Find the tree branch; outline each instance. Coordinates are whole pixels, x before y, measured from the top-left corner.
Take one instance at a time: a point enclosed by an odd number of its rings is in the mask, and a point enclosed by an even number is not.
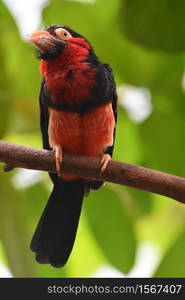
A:
[[[101,176],[101,180],[107,181],[155,193],[163,195],[174,199],[185,204],[185,179],[177,176],[130,164],[111,161],[105,171]],[[13,144],[2,141],[0,141],[0,161],[6,163],[8,167],[5,167],[5,171],[11,170],[11,166],[30,169],[46,171],[52,172],[56,172],[55,159],[53,151],[42,150]],[[63,156],[62,171],[64,174],[75,175],[79,177],[93,178],[100,179],[100,172],[99,166],[100,162],[99,158],[80,156],[65,154]]]

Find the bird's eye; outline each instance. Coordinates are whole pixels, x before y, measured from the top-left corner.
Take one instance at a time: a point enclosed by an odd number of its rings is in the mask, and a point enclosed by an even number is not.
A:
[[[63,28],[57,28],[55,31],[56,36],[60,39],[65,40],[66,40],[72,37],[72,36],[68,31]]]

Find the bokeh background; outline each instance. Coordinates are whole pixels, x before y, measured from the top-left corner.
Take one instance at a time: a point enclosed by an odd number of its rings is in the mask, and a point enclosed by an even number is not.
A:
[[[0,2],[0,138],[14,143],[42,148],[39,126],[39,117],[38,98],[41,80],[38,68],[39,62],[32,47],[26,40],[31,32],[54,23],[67,25],[87,37],[92,43],[100,59],[110,64],[114,72],[119,94],[119,112],[114,159],[140,165],[185,177],[185,37],[185,1],[161,0],[102,0],[78,1],[56,0],[51,1],[5,0]],[[100,276],[147,277],[185,277],[185,206],[169,198],[117,185],[108,184],[97,192],[92,192],[85,200],[75,245],[68,263],[63,269],[55,269],[49,266],[42,266],[35,262],[33,253],[28,248],[34,229],[48,198],[51,185],[47,173],[19,169],[8,173],[3,173],[1,163],[0,174],[0,277],[96,277]]]

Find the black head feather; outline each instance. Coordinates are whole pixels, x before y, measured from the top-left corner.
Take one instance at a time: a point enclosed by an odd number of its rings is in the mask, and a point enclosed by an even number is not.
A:
[[[65,47],[66,45],[60,41],[56,40],[54,43],[54,47],[53,47],[46,52],[44,53],[39,53],[38,56],[39,59],[46,59],[44,60],[52,59],[56,58],[61,52]],[[68,26],[64,26],[53,24],[46,28],[46,32],[47,30],[51,35],[55,36],[55,30],[59,28],[63,28],[67,30],[72,36],[72,37],[81,38],[82,38],[90,45],[89,41],[83,36],[79,34],[73,30],[69,27]],[[93,52],[93,50],[90,51]],[[91,48],[92,50],[92,47]]]
[[[62,28],[67,30],[73,37],[82,38],[84,39],[89,43],[86,38],[73,30],[69,27],[68,26],[60,25],[52,24],[54,25],[52,25],[45,29],[51,34],[54,35],[54,31],[59,28]]]

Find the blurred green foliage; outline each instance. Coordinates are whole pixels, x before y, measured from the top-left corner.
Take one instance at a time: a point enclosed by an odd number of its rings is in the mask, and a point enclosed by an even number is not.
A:
[[[185,161],[184,157],[185,143],[185,95],[182,84],[184,69],[184,32],[185,4],[172,1],[146,1],[98,0],[93,3],[84,3],[61,0],[52,0],[43,11],[43,24],[47,26],[53,23],[68,25],[88,38],[93,45],[99,58],[112,66],[117,84],[143,86],[151,90],[153,110],[151,115],[140,124],[134,123],[123,106],[119,108],[118,121],[114,159],[146,166],[185,177]],[[84,206],[76,241],[72,254],[66,266],[59,271],[47,266],[42,266],[36,263],[33,255],[29,249],[29,245],[34,229],[49,195],[49,179],[44,173],[40,181],[21,188],[13,182],[19,171],[15,170],[9,174],[0,173],[0,237],[2,249],[0,259],[8,266],[14,277],[83,277],[90,276],[103,265],[111,265],[126,274],[131,270],[135,263],[136,251],[142,242],[149,241],[159,248],[161,255],[161,260],[153,275],[159,277],[168,276],[185,277],[185,245],[184,241],[185,207],[181,204],[161,196],[120,186],[108,184],[97,192],[92,192],[84,201]],[[41,147],[41,140],[39,128],[39,120],[38,97],[41,80],[38,69],[38,64],[31,46],[22,40],[13,18],[4,4],[0,1],[0,28],[1,32],[0,47],[0,137],[5,140],[20,144]]]
[[[184,33],[185,29],[184,14],[185,16],[185,5],[183,1],[165,0],[150,0],[152,1],[142,0],[138,1],[136,0],[124,0],[123,3],[123,9],[121,17],[124,16],[122,19],[124,30],[129,39],[138,42],[147,47],[166,51],[167,52],[177,52],[185,50],[185,42],[182,37]]]

